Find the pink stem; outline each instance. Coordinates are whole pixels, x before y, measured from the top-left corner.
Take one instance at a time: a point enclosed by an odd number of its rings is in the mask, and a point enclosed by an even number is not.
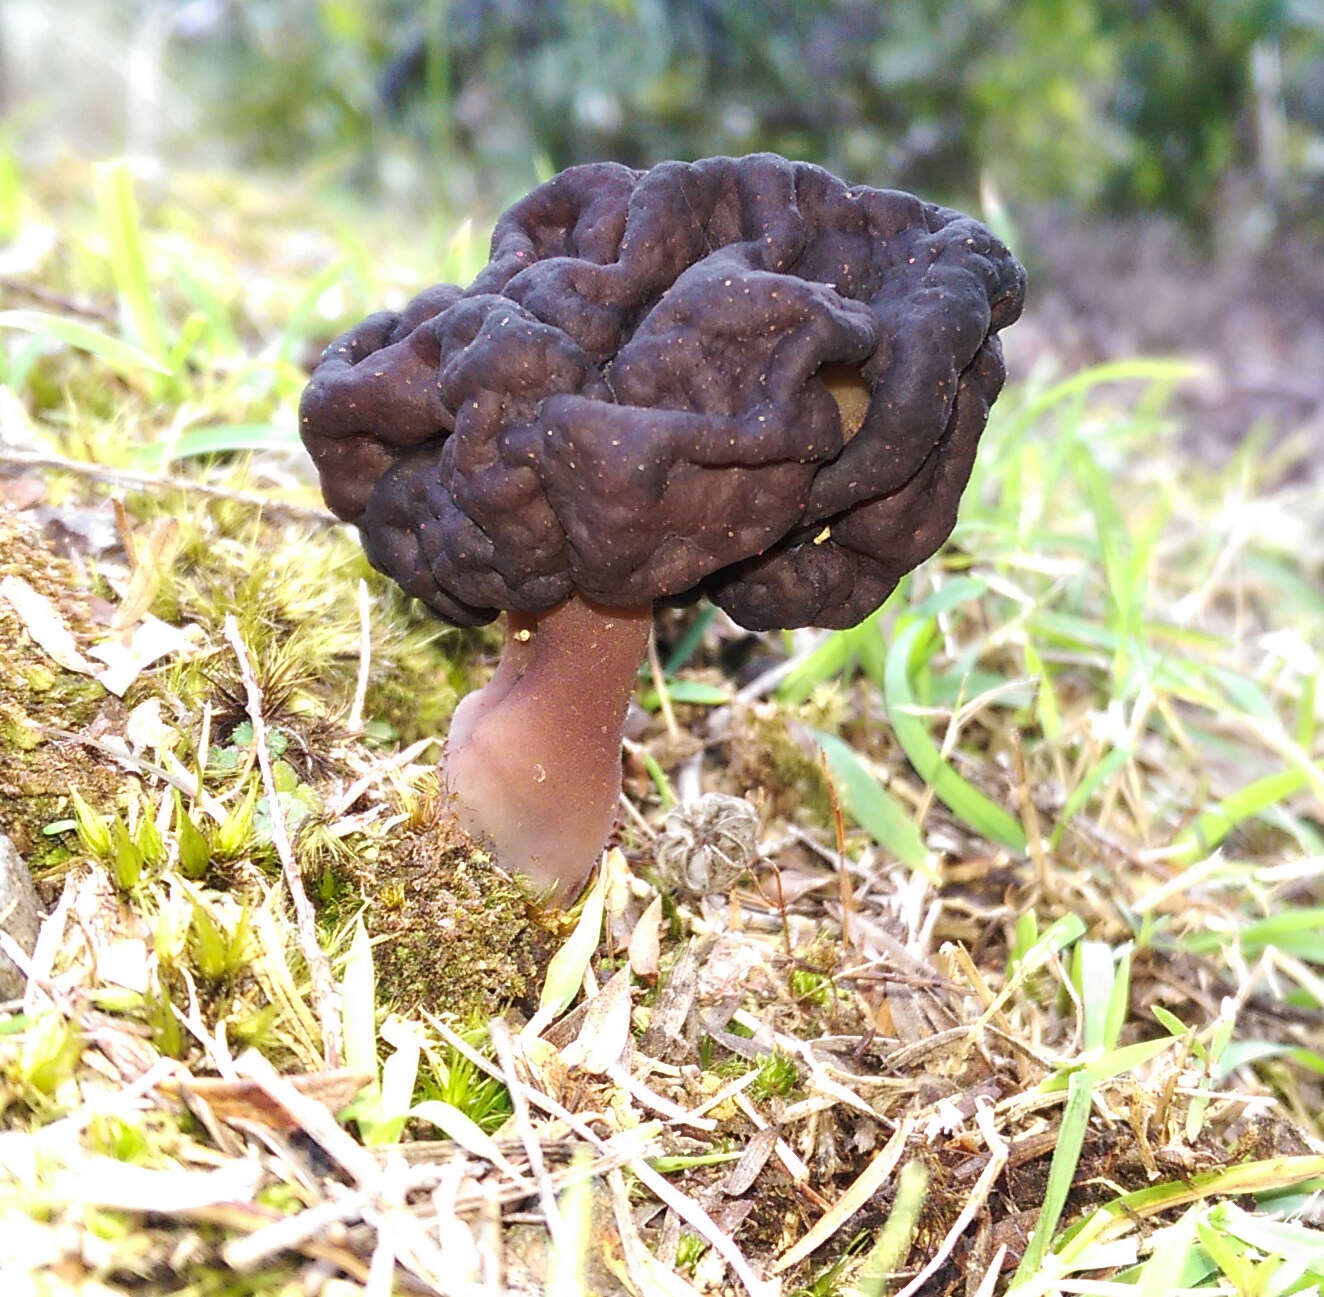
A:
[[[461,701],[452,721],[444,772],[460,823],[469,834],[491,846],[499,863],[563,904],[574,898],[597,861],[613,826],[621,783],[621,743],[628,704],[651,629],[651,609],[620,609],[594,604],[576,595],[543,615],[508,613],[506,647],[490,684]]]

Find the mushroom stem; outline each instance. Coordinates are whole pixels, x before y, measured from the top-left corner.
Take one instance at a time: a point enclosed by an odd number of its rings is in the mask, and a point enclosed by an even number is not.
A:
[[[500,864],[561,903],[574,898],[603,849],[614,821],[621,782],[621,743],[628,704],[651,629],[651,608],[623,609],[598,605],[576,595],[543,614],[507,613],[507,639],[501,660],[490,684],[461,701],[451,724],[444,773],[461,826],[474,837],[491,845]]]

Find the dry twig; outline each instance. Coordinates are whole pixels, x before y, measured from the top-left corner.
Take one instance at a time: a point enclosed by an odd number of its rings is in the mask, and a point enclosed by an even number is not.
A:
[[[343,525],[342,520],[327,510],[286,502],[253,492],[243,492],[202,483],[189,478],[163,474],[144,473],[80,461],[54,455],[39,455],[0,449],[0,465],[66,472],[101,484],[132,490],[159,491],[171,488],[212,499],[228,501],[259,509],[270,517],[325,526]]]
[[[315,915],[304,888],[301,873],[290,842],[272,771],[260,690],[234,614],[227,614],[224,625],[225,635],[235,653],[246,692],[247,711],[253,730],[257,756],[270,813],[272,836],[292,900],[301,947],[310,972],[314,1000],[322,1033],[326,1067],[331,1070],[340,1067],[342,1056],[341,1033],[330,963],[317,938]]]

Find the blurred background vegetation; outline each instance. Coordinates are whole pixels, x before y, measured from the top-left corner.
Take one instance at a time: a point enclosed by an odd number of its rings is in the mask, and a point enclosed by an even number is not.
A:
[[[498,208],[546,174],[575,162],[608,157],[643,166],[661,159],[766,148],[819,161],[852,179],[970,204],[981,191],[1035,203],[1066,202],[1093,212],[1162,209],[1197,231],[1206,227],[1231,183],[1265,229],[1313,217],[1324,198],[1324,0],[762,0],[290,0],[8,0],[0,9],[0,95],[8,131],[36,151],[123,152],[173,165],[226,164],[318,171],[379,200],[460,212]]]

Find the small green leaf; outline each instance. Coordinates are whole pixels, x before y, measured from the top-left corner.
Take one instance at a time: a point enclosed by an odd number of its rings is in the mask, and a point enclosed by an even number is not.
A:
[[[165,848],[163,840],[152,815],[148,814],[145,807],[134,836],[134,842],[147,865],[155,867],[160,865],[165,857]]]
[[[185,809],[181,794],[175,793],[175,818],[180,867],[186,877],[196,880],[205,876],[210,863],[210,849],[207,841]]]
[[[710,706],[722,705],[730,701],[730,690],[701,681],[683,680],[667,681],[666,692],[671,702],[676,703]],[[656,690],[644,690],[639,697],[640,705],[650,711],[656,711],[660,705],[660,698]]]
[[[109,860],[111,853],[111,835],[110,830],[104,818],[91,809],[77,789],[71,789],[69,794],[74,813],[78,837],[85,850],[91,855],[103,860]]]
[[[255,779],[250,782],[247,792],[239,802],[234,805],[216,831],[213,840],[215,854],[222,859],[231,859],[243,853],[251,844],[254,826],[254,816],[260,792],[259,782]]]
[[[132,890],[140,880],[145,861],[142,852],[132,838],[120,817],[116,813],[110,825],[111,838],[110,861],[117,885],[124,891]]]
[[[82,1055],[83,1035],[78,1023],[67,1019],[59,1012],[52,1009],[29,1021],[24,1033],[17,1069],[19,1079],[45,1095],[53,1096],[63,1083],[71,1078]]]
[[[1016,950],[1024,952],[1013,956],[1009,961],[1008,975],[1029,976],[1049,961],[1052,956],[1068,948],[1081,938],[1087,929],[1083,920],[1075,913],[1066,913],[1056,920],[1038,937],[1033,937],[1038,925],[1032,916],[1024,925],[1018,920]],[[1032,939],[1032,944],[1026,945]]]
[[[194,897],[191,924],[194,959],[199,973],[204,977],[213,981],[222,977],[226,971],[226,942],[220,927],[201,898]]]

